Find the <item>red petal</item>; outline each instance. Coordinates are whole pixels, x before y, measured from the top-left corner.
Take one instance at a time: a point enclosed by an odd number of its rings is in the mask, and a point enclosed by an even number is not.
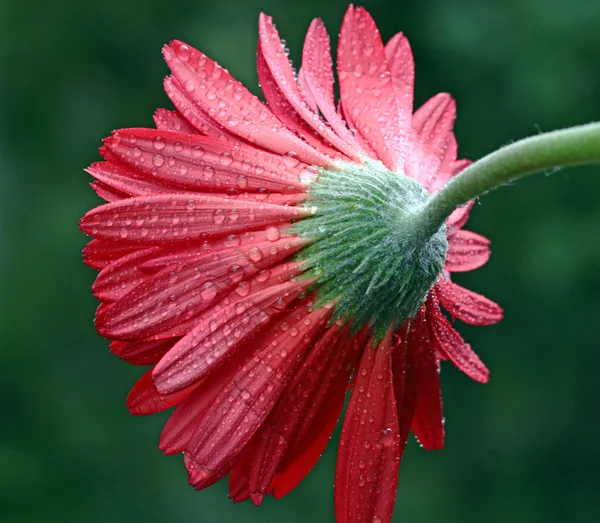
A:
[[[86,171],[108,188],[115,194],[120,194],[120,197],[110,201],[114,201],[131,196],[141,196],[163,194],[167,192],[180,194],[191,193],[184,189],[171,187],[159,180],[146,177],[127,168],[121,164],[117,165],[111,162],[96,162],[89,167]]]
[[[197,316],[205,310],[215,305],[237,285],[241,294],[251,289],[242,288],[241,281],[246,281],[261,270],[268,268],[299,249],[305,243],[302,239],[284,240],[267,243],[233,249],[208,263],[201,255],[198,259],[204,262],[203,272],[198,270],[198,265],[190,261],[165,269],[154,275],[141,286],[135,288],[112,306],[103,319],[97,319],[97,329],[101,334],[114,339],[161,338],[184,335],[194,326]],[[299,264],[288,264],[285,282],[298,273]],[[265,273],[264,275],[271,283],[278,282],[279,274]]]
[[[293,71],[285,52],[277,31],[274,26],[270,17],[261,14],[259,23],[260,41],[260,49],[264,55],[264,59],[270,70],[274,81],[285,98],[301,118],[326,140],[343,153],[357,160],[359,159],[359,151],[346,142],[321,120],[318,114],[310,109],[303,99],[295,79]]]
[[[153,341],[139,341],[127,342],[113,341],[110,346],[111,352],[131,364],[139,366],[153,365],[159,362],[166,352],[177,342],[179,338],[170,338],[166,339]]]
[[[402,122],[407,118],[410,120],[412,114],[413,104],[414,79],[415,75],[414,70],[414,62],[412,52],[408,40],[402,33],[398,33],[391,38],[385,46],[385,51],[395,89],[397,105],[401,113],[400,117]]]
[[[431,192],[439,188],[451,175],[450,163],[456,158],[456,143],[452,131],[456,114],[456,105],[453,99],[447,93],[440,93],[429,100],[414,113],[412,120],[412,126],[418,141],[415,145],[412,157],[412,161],[407,163],[407,173],[419,181],[427,190]],[[447,169],[443,170],[444,161],[448,164]]]
[[[302,96],[304,100],[308,105],[312,111],[317,112],[318,108],[314,97],[309,87],[306,82],[305,74],[301,67],[298,73],[298,86],[300,90]]]
[[[233,134],[274,152],[284,155],[291,151],[297,152],[298,158],[308,164],[321,166],[329,164],[329,160],[320,153],[303,142],[287,129],[280,122],[263,103],[238,82],[224,69],[201,53],[179,41],[173,41],[170,46],[164,46],[163,53],[166,60],[175,77],[188,93],[193,102],[209,114],[220,125]]]
[[[332,157],[339,157],[340,153],[336,150],[328,146],[320,137],[316,136],[314,131],[297,111],[294,106],[279,87],[265,58],[261,42],[259,41],[257,52],[257,69],[259,81],[266,100],[271,110],[287,127],[316,149]]]
[[[340,417],[350,376],[354,370],[357,361],[361,354],[368,332],[366,328],[347,341],[343,333],[341,340],[342,346],[336,346],[334,350],[346,355],[341,360],[344,364],[339,368],[339,356],[330,360],[323,378],[319,380],[322,385],[317,391],[317,395],[312,398],[309,411],[300,417],[303,422],[295,434],[295,441],[281,468],[277,473],[273,481],[273,496],[278,499],[286,495],[298,485],[314,466],[322,454]],[[290,393],[292,389],[291,383],[289,387]],[[286,402],[280,399],[281,404]],[[285,392],[282,397],[287,397]]]
[[[159,448],[167,454],[174,454],[182,452],[186,447],[196,428],[198,421],[202,415],[212,404],[217,395],[235,373],[236,367],[232,365],[219,369],[199,384],[194,391],[172,414],[165,425],[161,434]]]
[[[473,232],[464,230],[458,230],[453,234],[448,236],[449,247],[444,268],[446,270],[452,272],[466,272],[477,269],[485,264],[488,260],[491,254],[489,247],[490,241],[482,236]]]
[[[181,114],[176,111],[172,111],[164,109],[158,109],[154,115],[154,121],[157,128],[164,131],[170,131],[191,134],[198,134],[197,129],[190,124]]]
[[[128,243],[137,242],[141,244],[183,241],[245,231],[304,217],[310,214],[309,209],[233,199],[203,194],[194,196],[166,195],[130,198],[98,207],[88,212],[82,219],[80,223],[81,230],[97,239]]]
[[[462,287],[443,278],[440,278],[434,288],[438,299],[441,304],[452,316],[457,318],[466,323],[474,325],[490,325],[499,322],[503,316],[503,311],[498,305],[487,298]]]
[[[453,211],[448,218],[446,222],[448,226],[459,229],[463,227],[467,221],[471,210],[475,202],[476,201],[472,200],[463,207],[458,208]]]
[[[268,323],[272,317],[285,308],[312,284],[312,280],[292,281],[273,286],[270,282],[264,283],[261,278],[247,283],[249,295],[241,297],[236,290],[223,300],[227,305],[219,309],[211,309],[200,316],[197,320],[197,325],[176,344],[163,358],[156,367],[153,374],[157,389],[162,393],[172,393],[182,389],[203,378],[219,366],[226,362],[239,347]]]
[[[133,245],[127,245],[100,240],[92,239],[83,250],[83,254],[84,262],[91,267],[97,269],[101,269],[120,258],[138,250],[140,247]]]
[[[149,370],[138,380],[129,393],[126,404],[131,414],[139,416],[154,414],[178,405],[186,399],[195,389],[195,385],[173,394],[164,395],[158,393],[152,381],[152,370]]]
[[[410,129],[410,115],[406,113],[404,121],[397,106],[394,86],[382,42],[374,21],[364,9],[350,6],[347,11],[342,25],[338,48],[338,66],[341,97],[345,114],[349,116],[357,128],[387,167],[393,170],[398,170],[402,168],[406,151],[408,134]]]
[[[94,181],[89,184],[99,197],[109,203],[121,200],[128,197],[128,195],[119,191],[108,185],[98,181]]]
[[[425,315],[424,307],[422,307],[416,317],[411,323],[408,342],[411,346],[410,351],[413,355],[412,364],[414,374],[416,397],[415,410],[411,428],[420,443],[426,450],[437,450],[443,448],[444,440],[444,421],[442,407],[442,398],[439,373],[439,365],[433,349]]]
[[[336,324],[330,327],[313,347],[294,375],[283,394],[256,437],[256,446],[249,475],[251,493],[263,496],[267,493],[275,475],[288,454],[302,437],[321,404],[319,391],[329,388],[332,380],[341,368],[347,352],[340,350],[344,343],[339,343],[341,335],[340,326]],[[317,400],[317,405],[314,404],[313,398]],[[332,362],[334,369],[329,369]],[[338,371],[332,374],[331,370]],[[342,388],[342,399],[344,393]]]
[[[291,377],[292,373],[310,345],[322,330],[331,313],[330,309],[318,309],[309,313],[310,303],[289,314],[267,331],[255,345],[260,348],[237,368],[237,372],[219,393],[212,404],[197,421],[197,428],[187,448],[186,461],[191,480],[199,489],[211,483],[225,471],[231,470],[240,453],[267,417]]]
[[[118,160],[136,170],[146,178],[156,181],[161,185],[181,190],[194,191],[224,192],[230,189],[245,191],[299,192],[306,187],[299,179],[307,166],[295,158],[270,154],[238,141],[233,144],[208,137],[149,129],[121,129],[105,140],[106,145]]]
[[[348,128],[336,109],[334,101],[334,80],[329,38],[324,23],[319,19],[315,19],[311,24],[305,38],[302,59],[303,66],[302,71],[306,85],[319,109],[337,135],[347,144],[344,150],[351,157],[358,157],[369,154],[359,143],[354,135]]]
[[[170,76],[164,79],[164,88],[172,103],[183,116],[189,122],[202,134],[220,140],[232,143],[237,139],[210,117],[208,113],[192,99],[182,85],[176,78]]]
[[[400,342],[394,350],[392,358],[392,364],[394,384],[394,389],[399,423],[400,445],[400,453],[403,453],[412,424],[416,402],[415,379],[413,365],[413,360],[412,347],[408,340],[408,334],[405,328],[400,335]]]
[[[151,275],[140,270],[140,266],[146,261],[155,257],[160,248],[158,246],[145,249],[141,249],[127,255],[112,263],[103,269],[98,275],[92,287],[94,294],[99,300],[107,302],[112,302],[121,298],[132,289],[147,280]]]
[[[437,301],[434,297],[430,297],[427,309],[428,322],[431,331],[437,343],[438,349],[449,359],[455,364],[457,368],[476,381],[483,383],[487,382],[489,378],[489,371],[471,348],[453,328],[440,310]]]
[[[340,523],[382,521],[390,521],[395,500],[400,456],[400,438],[393,384],[391,358],[391,331],[376,347],[370,343],[365,347],[342,428],[335,478],[335,505],[336,521]]]

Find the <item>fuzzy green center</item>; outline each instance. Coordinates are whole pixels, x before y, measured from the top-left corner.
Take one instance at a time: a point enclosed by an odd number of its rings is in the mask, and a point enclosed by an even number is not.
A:
[[[314,214],[295,225],[295,233],[316,240],[300,252],[299,258],[306,261],[308,269],[306,274],[317,279],[317,305],[336,300],[334,320],[342,318],[352,319],[354,329],[358,329],[368,322],[373,328],[376,337],[382,337],[392,324],[398,326],[406,319],[414,316],[442,270],[448,248],[445,224],[431,236],[424,235],[417,219],[418,212],[430,196],[419,183],[403,174],[389,171],[378,162],[370,162],[365,165],[343,163],[337,171],[321,169],[319,179],[310,187],[311,200],[307,203],[313,206]]]

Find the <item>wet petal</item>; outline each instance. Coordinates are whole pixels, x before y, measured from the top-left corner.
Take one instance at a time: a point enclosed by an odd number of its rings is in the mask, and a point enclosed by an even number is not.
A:
[[[446,358],[450,359],[456,367],[474,380],[483,383],[487,383],[489,376],[489,371],[471,348],[453,328],[447,319],[441,312],[434,297],[430,297],[427,309],[427,313],[429,326],[438,348]]]
[[[137,242],[141,245],[166,242],[177,242],[204,238],[212,236],[241,232],[304,217],[310,214],[309,209],[227,198],[222,196],[202,194],[192,196],[167,194],[147,197],[136,197],[100,206],[88,212],[81,220],[80,227],[86,233],[97,239],[128,243]]]
[[[170,46],[164,46],[163,53],[174,76],[189,94],[190,99],[214,119],[221,126],[231,133],[268,150],[284,155],[290,151],[296,152],[300,160],[313,165],[327,165],[330,161],[320,153],[303,142],[287,129],[282,124],[264,104],[231,76],[227,71],[198,51],[179,41],[173,41]],[[188,118],[187,114],[179,109]]]
[[[256,336],[257,332],[289,305],[312,284],[312,280],[291,281],[277,285],[270,285],[261,275],[251,281],[245,282],[245,286],[237,288],[223,301],[228,304],[221,308],[207,311],[196,320],[197,325],[178,342],[162,359],[156,367],[153,374],[157,388],[162,393],[171,393],[180,390],[205,377],[217,367],[226,363],[241,344]],[[239,291],[249,287],[247,296],[240,296]]]
[[[491,254],[489,247],[490,241],[482,236],[473,232],[464,230],[459,230],[448,237],[449,247],[445,263],[444,269],[451,272],[466,272],[477,269],[485,264],[488,260]]]
[[[242,450],[265,420],[291,377],[293,371],[315,338],[320,334],[331,313],[329,309],[318,309],[310,313],[308,304],[286,316],[265,333],[256,344],[258,348],[237,371],[218,394],[210,408],[206,410],[198,420],[196,430],[186,450],[186,462],[192,483],[199,487],[209,484],[225,470],[229,471]]]
[[[441,277],[434,287],[438,299],[441,305],[454,317],[460,320],[473,325],[491,325],[500,321],[503,316],[503,310],[498,305],[482,295],[475,293]]]
[[[153,365],[159,362],[164,355],[180,338],[168,338],[164,339],[151,341],[142,340],[138,340],[130,342],[114,341],[110,344],[110,352],[121,358],[131,364],[139,366]]]
[[[396,100],[395,90],[381,38],[373,20],[363,8],[350,6],[345,15],[341,30],[338,48],[338,64],[341,98],[345,113],[350,117],[356,127],[388,168],[395,170],[402,169],[406,152],[408,135],[410,128],[410,120],[407,114],[405,121],[401,120]]]
[[[154,121],[157,129],[168,131],[179,132],[189,134],[198,134],[198,130],[194,127],[178,112],[165,109],[158,109],[154,115]]]
[[[176,406],[183,402],[193,391],[195,386],[190,387],[173,394],[159,394],[152,381],[152,371],[150,370],[143,375],[135,384],[128,395],[126,404],[131,414],[138,416],[150,415]]]
[[[370,343],[366,346],[360,363],[342,429],[336,469],[335,486],[335,505],[336,521],[340,523],[382,521],[390,521],[395,500],[400,456],[400,437],[393,383],[391,357],[392,349],[391,332],[376,347]]]
[[[391,38],[385,46],[385,52],[388,62],[396,94],[396,99],[400,115],[400,120],[403,122],[412,118],[414,82],[414,62],[412,52],[408,40],[402,33],[398,33]]]
[[[306,185],[299,180],[307,166],[294,157],[285,158],[262,151],[242,142],[229,143],[202,136],[140,128],[119,130],[105,140],[105,145],[118,160],[136,171],[144,178],[158,182],[163,186],[189,191],[225,192],[229,190],[245,191],[300,192]]]
[[[300,248],[305,242],[300,239],[274,241],[232,249],[218,258],[204,261],[202,269],[190,260],[159,272],[139,286],[133,289],[110,308],[102,318],[97,318],[97,329],[103,335],[113,339],[162,338],[184,335],[193,327],[199,314],[208,309],[217,305],[224,296],[263,269],[267,269]],[[290,263],[288,272],[296,276],[299,264]],[[270,283],[280,283],[277,273],[269,278]],[[290,277],[287,271],[284,275],[286,282]],[[201,255],[197,259],[207,260]]]

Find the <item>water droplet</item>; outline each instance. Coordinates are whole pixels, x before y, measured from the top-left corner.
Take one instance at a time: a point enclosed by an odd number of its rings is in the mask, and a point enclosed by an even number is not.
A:
[[[220,224],[224,222],[225,216],[222,209],[216,209],[213,213],[213,220],[215,224]]]
[[[216,99],[217,95],[216,91],[213,89],[211,89],[206,92],[206,98],[211,101],[212,101]]]
[[[225,152],[220,155],[219,160],[220,164],[226,166],[230,165],[233,163],[233,159],[231,155],[229,153]]]
[[[157,150],[161,150],[165,148],[166,142],[164,138],[160,136],[158,136],[154,138],[153,143],[153,147]]]
[[[247,390],[245,389],[240,392],[240,394],[241,398],[245,400],[246,400],[250,399],[251,395],[251,393]]]
[[[204,155],[205,154],[205,150],[200,146],[197,145],[192,148],[192,155],[195,157],[200,157]]]
[[[184,44],[182,44],[176,48],[176,53],[179,58],[184,61],[188,61],[190,56],[190,50],[188,46]]]
[[[217,289],[215,285],[211,282],[207,282],[203,284],[200,294],[203,299],[208,301],[213,300],[217,293]]]
[[[263,257],[262,251],[257,247],[254,247],[250,249],[249,253],[248,253],[251,260],[255,262],[259,262]]]
[[[241,241],[240,237],[238,235],[234,234],[230,234],[225,238],[224,242],[224,246],[229,247],[235,247],[240,245]]]
[[[156,154],[153,158],[153,164],[157,167],[159,167],[163,165],[165,161],[164,157],[160,154]]]
[[[278,228],[273,226],[266,228],[266,236],[269,241],[276,241],[280,239],[280,232]]]
[[[250,283],[246,281],[240,281],[238,285],[235,290],[238,295],[242,296],[246,296],[249,294],[250,290]]]
[[[184,82],[184,87],[186,91],[191,93],[192,92],[195,90],[195,82],[192,80],[188,80]]]

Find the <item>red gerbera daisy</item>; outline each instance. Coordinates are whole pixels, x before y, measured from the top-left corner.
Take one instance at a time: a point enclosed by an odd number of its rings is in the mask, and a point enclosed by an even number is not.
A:
[[[338,48],[339,103],[334,101],[334,83],[328,36],[321,20],[314,20],[307,33],[300,70],[295,74],[271,18],[262,15],[256,67],[267,104],[260,101],[214,61],[180,41],[163,48],[171,73],[164,85],[176,111],[160,109],[155,114],[156,129],[125,129],[114,132],[99,150],[106,161],[93,164],[87,171],[96,179],[91,185],[107,203],[85,214],[80,228],[94,238],[84,250],[85,262],[100,271],[92,290],[101,302],[95,322],[100,334],[112,340],[111,351],[132,364],[153,366],[134,386],[126,402],[132,414],[145,415],[177,406],[162,432],[160,448],[169,454],[183,452],[190,483],[200,490],[229,475],[231,498],[260,504],[265,493],[280,498],[296,486],[318,460],[341,414],[347,389],[352,391],[342,430],[335,480],[335,511],[338,522],[389,522],[395,498],[400,457],[411,429],[425,449],[442,448],[444,435],[439,373],[440,360],[449,359],[471,378],[486,383],[489,371],[451,325],[440,305],[453,317],[477,326],[499,322],[503,311],[491,301],[451,282],[450,273],[480,268],[490,255],[487,239],[463,229],[470,206],[456,210],[434,235],[423,234],[414,218],[430,195],[469,163],[458,159],[454,134],[455,104],[448,94],[438,94],[412,113],[414,63],[407,39],[399,33],[384,46],[373,21],[364,9],[350,7],[343,21]]]

